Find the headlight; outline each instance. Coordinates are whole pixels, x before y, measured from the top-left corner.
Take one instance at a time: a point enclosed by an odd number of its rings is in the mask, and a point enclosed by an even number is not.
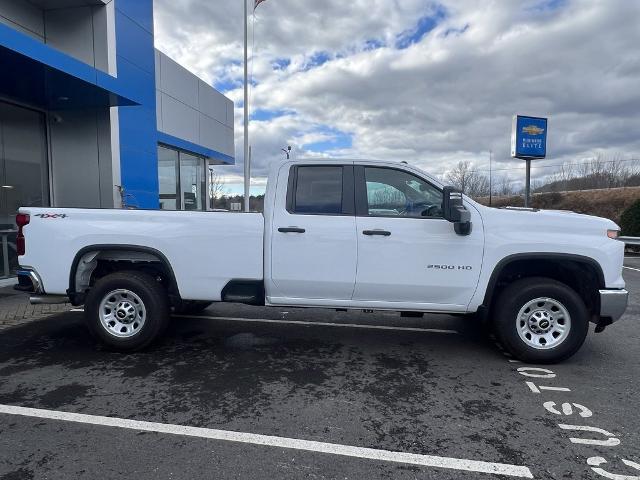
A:
[[[612,239],[618,239],[618,238],[620,234],[620,230],[609,229],[608,231],[607,229],[607,236]]]

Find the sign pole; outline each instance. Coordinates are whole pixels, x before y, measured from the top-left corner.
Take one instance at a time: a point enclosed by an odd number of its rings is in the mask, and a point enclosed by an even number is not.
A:
[[[526,176],[525,197],[525,208],[529,208],[530,206],[530,179],[531,163],[531,159],[526,159]]]

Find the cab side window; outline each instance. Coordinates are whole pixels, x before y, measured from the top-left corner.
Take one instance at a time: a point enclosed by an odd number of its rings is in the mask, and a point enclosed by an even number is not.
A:
[[[426,218],[443,218],[442,208],[443,194],[438,188],[410,173],[395,169],[380,167],[364,167],[364,173],[366,185],[367,207],[367,216]]]
[[[339,166],[303,166],[293,167],[290,172],[287,199],[287,210],[294,214],[317,215],[336,215],[353,214],[353,189],[346,186],[353,183],[353,167],[347,167]]]

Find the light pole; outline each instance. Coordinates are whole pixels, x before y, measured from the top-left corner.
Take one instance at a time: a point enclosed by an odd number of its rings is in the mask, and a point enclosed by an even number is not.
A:
[[[290,153],[292,149],[292,148],[289,144],[286,149],[284,148],[281,149],[285,154],[288,161],[290,158]]]
[[[250,189],[250,171],[249,138],[249,121],[248,88],[248,15],[247,0],[243,0],[244,6],[244,209],[246,213],[250,211],[249,201]]]

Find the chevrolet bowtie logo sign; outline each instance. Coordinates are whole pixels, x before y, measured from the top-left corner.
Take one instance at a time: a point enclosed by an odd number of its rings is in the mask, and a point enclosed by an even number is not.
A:
[[[538,126],[533,125],[529,125],[527,126],[522,128],[523,133],[526,133],[530,135],[540,135],[544,133],[545,129],[537,127]]]
[[[515,115],[512,122],[511,149],[511,156],[514,158],[520,158],[525,160],[538,159],[542,159],[546,157],[546,148],[548,132],[548,123],[547,118]]]

